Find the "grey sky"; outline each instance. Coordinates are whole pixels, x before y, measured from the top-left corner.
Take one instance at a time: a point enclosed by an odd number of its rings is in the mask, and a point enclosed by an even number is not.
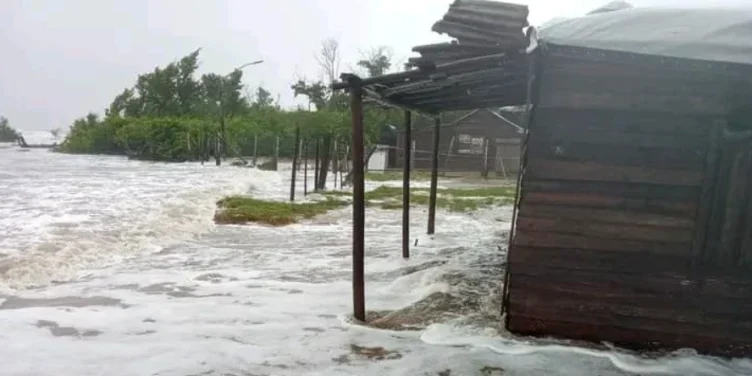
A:
[[[360,51],[381,45],[389,46],[394,52],[396,61],[406,60],[412,46],[446,40],[430,31],[431,25],[443,15],[451,0],[75,0],[0,0],[0,115],[8,117],[13,125],[21,129],[42,130],[68,126],[74,119],[92,111],[101,112],[123,88],[132,86],[137,75],[174,60],[202,46],[202,71],[228,72],[237,65],[263,58],[266,63],[245,69],[245,83],[252,88],[262,85],[280,97],[283,105],[292,107],[297,103],[289,87],[296,77],[318,78],[321,74],[313,57],[323,38],[336,38],[341,45],[344,72],[360,57]],[[556,0],[519,1],[531,6],[531,23],[539,24],[551,18],[578,16],[608,1],[602,0],[579,0],[575,2]],[[752,6],[752,0],[632,0],[634,6],[668,6],[677,4],[687,6],[736,5]]]

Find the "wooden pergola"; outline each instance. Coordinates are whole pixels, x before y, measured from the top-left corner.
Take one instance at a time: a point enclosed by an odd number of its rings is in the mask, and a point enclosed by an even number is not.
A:
[[[364,292],[364,232],[365,220],[364,175],[364,161],[363,108],[364,98],[405,111],[405,138],[411,139],[412,112],[420,113],[434,118],[432,162],[427,234],[435,234],[435,225],[440,133],[440,113],[450,111],[501,107],[527,103],[529,61],[525,51],[528,45],[528,37],[522,30],[528,26],[528,6],[481,0],[456,0],[442,19],[431,30],[454,37],[452,42],[414,47],[412,51],[420,53],[419,57],[410,58],[406,71],[364,79],[354,74],[342,74],[340,82],[332,84],[335,90],[349,91],[352,121],[353,199],[353,290],[354,318],[365,322],[366,314]],[[402,255],[409,259],[410,158],[404,158],[403,177]],[[407,157],[411,154],[411,142],[405,142],[404,152]]]

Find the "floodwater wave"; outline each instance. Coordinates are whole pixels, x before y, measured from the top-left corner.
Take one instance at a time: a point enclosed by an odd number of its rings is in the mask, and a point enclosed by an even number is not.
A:
[[[289,169],[275,172],[211,165],[136,162],[117,157],[60,155],[38,150],[22,153],[12,149],[0,149],[0,190],[5,193],[0,203],[0,337],[3,359],[0,375],[453,375],[752,375],[752,360],[703,357],[687,349],[667,354],[639,354],[609,347],[549,339],[520,338],[503,330],[498,310],[506,239],[511,218],[511,208],[482,209],[468,214],[439,212],[436,236],[423,235],[427,211],[416,207],[411,217],[412,259],[402,260],[400,246],[400,213],[368,207],[366,215],[366,302],[370,314],[380,315],[381,329],[351,322],[350,208],[339,209],[310,220],[280,228],[265,226],[215,226],[211,220],[217,198],[229,194],[247,193],[265,199],[285,199],[289,193]]]

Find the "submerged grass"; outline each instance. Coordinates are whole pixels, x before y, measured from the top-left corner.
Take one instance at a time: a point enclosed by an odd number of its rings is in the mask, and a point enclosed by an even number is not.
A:
[[[282,226],[295,223],[302,219],[307,219],[350,204],[352,194],[349,190],[324,192],[325,200],[311,202],[295,203],[262,200],[243,196],[231,196],[218,201],[214,221],[219,224],[233,224],[260,223],[276,226]],[[466,212],[476,210],[480,208],[513,203],[515,192],[515,187],[485,187],[483,188],[456,188],[438,189],[437,194],[437,207],[456,212]],[[374,190],[365,193],[366,205],[370,207],[379,207],[383,209],[402,209],[402,188],[382,186]],[[425,206],[429,204],[429,188],[412,188],[411,193],[411,204]]]
[[[214,217],[214,221],[219,224],[245,224],[251,222],[261,223],[276,226],[282,226],[298,222],[301,219],[311,218],[348,204],[347,202],[331,198],[321,201],[302,203],[294,203],[262,200],[240,196],[230,196],[217,202],[218,209]]]
[[[515,187],[484,187],[480,188],[446,188],[437,190],[437,207],[457,212],[464,212],[476,210],[483,207],[498,205],[510,204],[514,201]],[[402,188],[382,186],[365,193],[366,205],[372,207],[377,206],[383,209],[402,209]],[[410,202],[414,205],[429,205],[429,188],[411,188]],[[353,194],[348,191],[336,191],[324,193],[332,198],[339,197],[349,197]]]

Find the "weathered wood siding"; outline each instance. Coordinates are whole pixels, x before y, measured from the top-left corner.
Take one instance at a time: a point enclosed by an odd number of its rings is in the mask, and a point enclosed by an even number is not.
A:
[[[507,327],[511,332],[609,342],[642,349],[691,347],[709,353],[750,355],[752,344],[752,272],[738,272],[741,264],[752,262],[752,219],[747,223],[747,214],[752,212],[749,141],[744,152],[723,153],[721,129],[725,127],[728,81],[706,74],[682,74],[666,69],[624,64],[593,63],[549,56],[544,65],[538,100],[529,129],[517,217],[508,263]]]

